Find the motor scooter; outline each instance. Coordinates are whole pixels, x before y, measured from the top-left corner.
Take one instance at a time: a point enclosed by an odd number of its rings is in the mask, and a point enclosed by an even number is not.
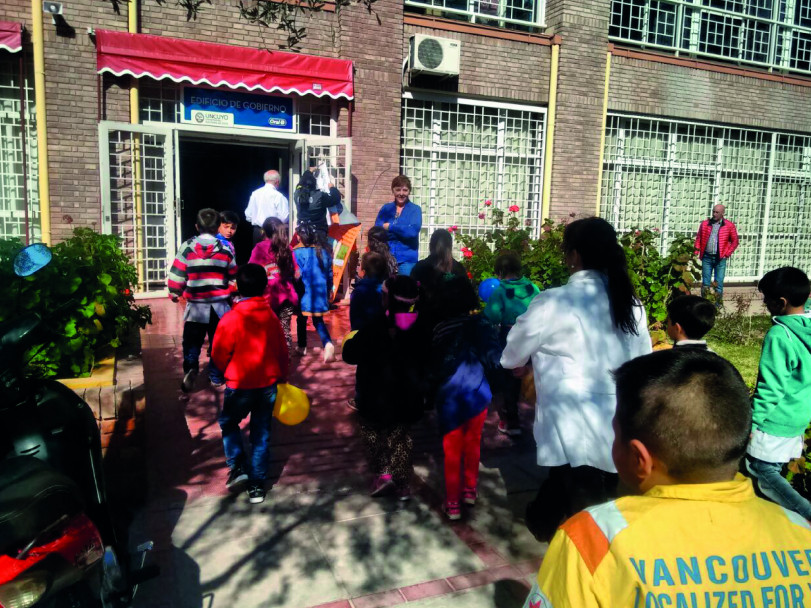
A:
[[[48,379],[30,380],[22,374],[24,345],[40,323],[38,315],[30,314],[0,324],[0,608],[102,606],[106,608],[130,605],[138,581],[157,574],[155,567],[142,567],[151,542],[139,546],[141,568],[133,573],[119,562],[119,557],[128,557],[125,549],[120,547],[110,513],[104,481],[100,432],[90,406],[61,383]],[[24,248],[14,259],[14,272],[22,278],[46,266],[52,257],[46,245],[36,244]]]

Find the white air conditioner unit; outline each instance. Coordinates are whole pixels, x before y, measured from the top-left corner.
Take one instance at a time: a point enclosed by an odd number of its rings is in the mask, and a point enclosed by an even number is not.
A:
[[[438,75],[454,76],[459,74],[461,42],[457,40],[419,34],[411,36],[410,43],[410,69],[415,72]]]

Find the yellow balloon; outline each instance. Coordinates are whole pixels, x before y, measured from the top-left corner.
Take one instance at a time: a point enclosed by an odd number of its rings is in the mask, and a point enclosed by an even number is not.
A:
[[[310,408],[310,404],[308,396],[302,389],[286,383],[281,383],[277,385],[277,395],[273,415],[282,423],[286,425],[295,425],[300,423],[305,420],[308,415]]]

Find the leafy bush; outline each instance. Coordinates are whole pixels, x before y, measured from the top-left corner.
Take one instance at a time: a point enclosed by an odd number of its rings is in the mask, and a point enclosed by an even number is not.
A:
[[[134,323],[142,328],[152,321],[149,306],[135,305],[132,288],[137,279],[136,271],[120,247],[120,238],[110,235],[103,235],[86,228],[76,228],[73,238],[52,247],[53,259],[49,265],[29,277],[20,278],[13,274],[13,257],[24,247],[18,240],[0,240],[0,279],[6,287],[7,297],[0,299],[0,322],[28,313],[38,313],[43,320],[36,334],[36,344],[24,354],[28,372],[35,377],[58,376],[86,376],[91,372],[96,350],[105,346],[117,347]]]
[[[479,214],[479,219],[486,220],[488,213],[493,228],[483,235],[477,236],[460,233],[457,238],[462,244],[463,261],[474,284],[493,276],[494,261],[498,254],[508,249],[521,255],[524,275],[529,277],[541,290],[566,284],[569,275],[564,260],[562,244],[565,227],[575,214],[558,222],[548,219],[543,223],[540,238],[534,239],[518,217],[519,207],[511,206],[507,213],[498,209],[487,209]],[[665,256],[660,254],[656,245],[659,229],[639,229],[630,231],[620,236],[620,242],[625,250],[631,277],[637,292],[648,314],[648,321],[658,340],[665,340],[662,324],[667,316],[666,305],[675,293],[689,293],[693,284],[700,275],[700,267],[694,254],[693,239],[687,236],[677,236],[671,243]],[[457,231],[452,225],[450,231]]]

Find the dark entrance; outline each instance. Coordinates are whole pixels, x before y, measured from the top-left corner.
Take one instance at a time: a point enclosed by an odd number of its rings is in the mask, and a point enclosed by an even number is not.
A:
[[[289,167],[289,154],[286,147],[277,148],[266,145],[249,145],[192,139],[185,139],[182,135],[179,141],[181,209],[181,231],[182,241],[195,235],[195,216],[200,209],[210,207],[222,211],[229,210],[237,213],[241,221],[234,239],[238,264],[246,263],[249,258],[252,247],[252,228],[245,220],[244,214],[251,192],[263,185],[262,176],[266,170],[277,169],[282,177],[280,191],[289,197],[288,171]]]

